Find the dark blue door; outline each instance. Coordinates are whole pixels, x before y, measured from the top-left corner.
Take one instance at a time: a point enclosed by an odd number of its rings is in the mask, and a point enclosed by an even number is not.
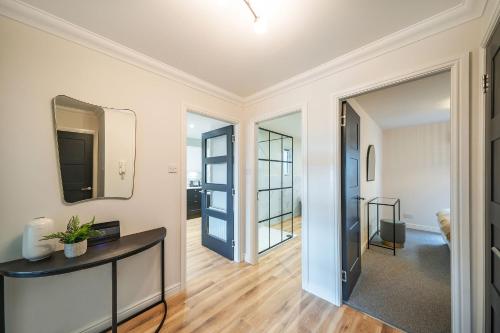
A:
[[[486,176],[485,180],[486,190],[485,204],[486,210],[485,242],[486,260],[486,275],[485,287],[486,314],[485,333],[500,333],[500,106],[500,25],[495,28],[495,31],[488,43],[486,57],[486,62],[487,76],[484,78],[486,82],[490,81],[489,86],[485,86],[486,99],[486,113],[485,136],[486,150],[485,154],[486,160]]]
[[[342,262],[343,300],[348,300],[356,284],[361,273],[361,250],[360,227],[360,153],[360,117],[347,102],[343,102],[342,107],[342,115],[343,121],[341,129],[341,152],[342,166],[341,189],[342,234],[342,249],[343,253]]]
[[[231,260],[234,260],[234,223],[233,200],[234,187],[233,174],[233,166],[234,162],[233,157],[233,126],[228,126],[202,134],[202,241],[202,245]]]

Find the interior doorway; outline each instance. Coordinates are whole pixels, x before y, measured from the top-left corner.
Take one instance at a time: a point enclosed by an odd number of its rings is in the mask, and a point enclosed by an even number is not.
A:
[[[238,229],[235,209],[238,201],[236,195],[237,176],[238,165],[235,155],[237,151],[235,125],[230,122],[189,111],[186,113],[185,132],[185,166],[183,172],[185,197],[183,216],[185,235],[185,280],[204,273],[208,263],[223,260],[235,260],[237,233]]]
[[[342,251],[342,265],[343,301],[351,306],[404,330],[417,333],[432,332],[452,332],[451,305],[451,239],[452,229],[451,216],[456,216],[451,205],[452,190],[451,83],[451,71],[444,71],[346,98],[342,104],[341,139],[342,173],[341,177]]]
[[[258,253],[262,255],[270,251],[275,247],[284,244],[295,237],[300,237],[302,217],[302,135],[301,112],[294,112],[279,117],[259,122],[256,129],[257,163],[257,223]]]

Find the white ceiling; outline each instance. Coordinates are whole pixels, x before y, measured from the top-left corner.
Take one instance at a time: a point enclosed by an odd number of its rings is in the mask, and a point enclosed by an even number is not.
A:
[[[382,129],[415,126],[430,123],[449,121],[450,117],[450,94],[451,86],[450,71],[442,73],[371,92],[353,98],[357,104],[375,120]]]
[[[187,124],[186,122],[187,130],[187,137],[195,139],[201,139],[202,133],[208,132],[216,129],[230,125],[229,123],[215,119],[207,117],[194,113],[189,112],[187,115]]]
[[[242,0],[93,0],[79,1],[57,0],[23,0],[29,4],[193,75],[241,96],[247,96],[385,36],[400,30],[459,4],[462,0],[379,0],[375,1],[357,0],[253,0],[257,13],[268,20],[268,33],[256,34],[253,30],[253,19]]]
[[[289,135],[295,138],[301,138],[301,112],[295,112],[282,117],[277,118],[259,123],[259,127],[277,132],[283,134]]]

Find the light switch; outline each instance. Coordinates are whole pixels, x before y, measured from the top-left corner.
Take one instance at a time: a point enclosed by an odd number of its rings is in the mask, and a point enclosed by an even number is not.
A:
[[[169,165],[168,168],[168,173],[176,173],[178,172],[177,167],[178,166],[173,165]]]

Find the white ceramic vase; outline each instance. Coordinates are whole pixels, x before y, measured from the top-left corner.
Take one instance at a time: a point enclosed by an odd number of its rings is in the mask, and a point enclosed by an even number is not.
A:
[[[80,242],[72,244],[64,244],[64,253],[67,258],[72,258],[80,256],[86,253],[87,249],[87,240],[85,240]]]
[[[43,237],[54,232],[54,222],[51,218],[40,217],[34,219],[26,224],[24,228],[22,246],[22,254],[25,259],[32,261],[37,261],[49,257],[54,252],[56,245],[56,240],[39,240]]]

